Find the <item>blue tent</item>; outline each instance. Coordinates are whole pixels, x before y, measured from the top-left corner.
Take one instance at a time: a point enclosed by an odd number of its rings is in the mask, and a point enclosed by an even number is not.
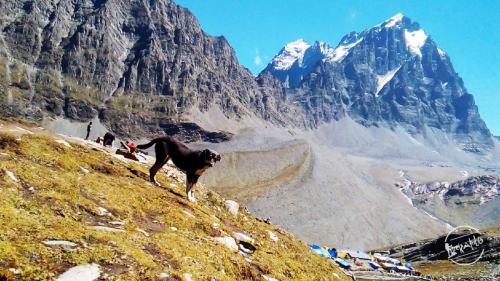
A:
[[[340,266],[343,268],[347,269],[351,267],[351,264],[345,260],[339,258],[335,258],[335,262]]]
[[[337,257],[337,253],[336,249],[329,249],[328,251],[330,255],[331,258],[335,258]]]
[[[311,249],[320,249],[321,247],[319,245],[313,244],[311,244],[309,245]]]
[[[328,257],[326,258],[331,258],[330,254],[329,253],[326,249],[320,248],[315,248],[311,247],[311,250],[315,253],[321,256]]]

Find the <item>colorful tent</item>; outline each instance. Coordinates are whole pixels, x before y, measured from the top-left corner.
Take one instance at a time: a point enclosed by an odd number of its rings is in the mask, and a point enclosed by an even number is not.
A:
[[[321,256],[328,257],[326,258],[331,258],[330,253],[326,249],[319,247],[316,245],[310,245],[311,250],[315,253]]]
[[[340,258],[335,258],[335,262],[341,266],[343,268],[347,269],[351,267],[351,264],[345,260]]]
[[[331,258],[335,258],[337,257],[337,253],[336,249],[329,249],[328,251],[330,255]]]
[[[376,263],[378,262],[370,261],[372,262],[369,262],[370,267],[374,268],[372,269],[376,269],[380,268],[380,264]]]
[[[397,266],[396,269],[397,272],[401,272],[405,273],[410,271],[410,269],[405,266]]]
[[[386,262],[382,262],[384,263],[381,263],[381,265],[384,269],[389,270],[395,270],[397,266],[391,263]]]

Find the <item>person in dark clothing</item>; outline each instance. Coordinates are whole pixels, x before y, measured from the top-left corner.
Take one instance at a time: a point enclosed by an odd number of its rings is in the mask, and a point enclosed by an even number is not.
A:
[[[86,140],[88,140],[90,133],[92,125],[92,121],[90,122],[89,123],[87,127],[87,133],[85,139]]]
[[[112,133],[108,132],[104,135],[103,144],[105,146],[112,146],[115,139],[115,137]]]

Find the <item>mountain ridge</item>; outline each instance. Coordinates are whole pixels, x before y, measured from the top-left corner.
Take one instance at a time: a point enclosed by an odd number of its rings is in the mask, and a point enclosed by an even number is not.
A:
[[[130,136],[131,132],[141,135],[157,134],[183,120],[183,116],[192,106],[206,111],[213,106],[219,106],[227,117],[237,119],[247,115],[255,115],[274,124],[307,126],[292,104],[286,104],[278,89],[259,86],[250,72],[239,64],[234,51],[223,36],[213,37],[206,34],[201,28],[195,17],[186,9],[169,0],[160,0],[145,2],[134,0],[112,1],[65,1],[45,0],[38,2],[28,2],[14,1],[0,6],[1,16],[0,64],[4,70],[0,90],[2,114],[8,116],[22,116],[36,120],[61,116],[74,120],[87,121],[98,115],[101,120],[117,134]]]
[[[400,13],[380,24],[360,32],[352,32],[345,35],[333,51],[333,60],[327,56],[316,59],[314,67],[287,70],[275,69],[271,63],[258,75],[271,75],[280,80],[287,95],[296,103],[302,106],[315,125],[337,119],[347,115],[366,126],[386,125],[391,127],[397,124],[403,125],[410,133],[422,134],[424,125],[442,130],[450,135],[462,149],[470,151],[486,151],[494,146],[491,133],[479,115],[473,96],[467,91],[461,78],[455,71],[448,56],[424,31],[418,23]],[[469,148],[476,145],[477,150]],[[276,57],[282,55],[281,51]]]
[[[97,116],[110,130],[123,137],[146,136],[168,133],[185,140],[211,140],[210,134],[218,134],[199,128],[191,137],[183,134],[183,127],[189,126],[189,112],[194,109],[204,112],[214,107],[220,108],[225,117],[238,120],[252,115],[274,125],[309,130],[347,115],[364,126],[388,126],[403,125],[410,133],[423,134],[423,126],[435,127],[451,135],[460,147],[472,152],[484,152],[493,146],[491,134],[480,117],[472,95],[466,90],[461,79],[454,71],[449,58],[420,28],[419,24],[399,14],[376,26],[360,32],[352,32],[343,37],[335,49],[320,40],[312,44],[299,40],[281,51],[295,58],[290,60],[285,55],[278,63],[279,73],[268,68],[256,77],[239,64],[234,51],[223,36],[213,37],[206,34],[191,13],[170,0],[156,0],[145,3],[135,0],[107,1],[66,1],[44,0],[40,2],[10,2],[0,6],[0,39],[0,104],[3,116],[21,117],[38,120],[62,117],[86,122]]]

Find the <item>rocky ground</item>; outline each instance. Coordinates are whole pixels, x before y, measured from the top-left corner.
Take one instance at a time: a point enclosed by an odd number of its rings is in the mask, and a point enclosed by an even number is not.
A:
[[[477,280],[492,281],[500,279],[500,227],[492,227],[494,228],[482,229],[479,231],[480,235],[484,242],[481,246],[482,255],[477,262],[478,255],[465,255],[463,259],[458,259],[459,263],[472,263],[467,265],[454,263],[449,260],[449,255],[445,247],[446,236],[395,246],[384,249],[389,251],[392,256],[410,261],[421,273],[437,280]],[[461,239],[459,236],[465,233],[456,236]]]
[[[198,202],[192,203],[184,199],[183,174],[170,166],[158,177],[165,189],[153,186],[148,180],[148,166],[116,156],[113,151],[78,138],[52,134],[36,125],[6,121],[0,121],[0,217],[2,221],[0,232],[0,280],[74,280],[72,276],[85,272],[91,279],[110,280],[276,280],[349,280],[335,264],[312,253],[305,244],[277,226],[259,221],[236,204],[227,201],[213,191],[202,186],[197,189]]]

